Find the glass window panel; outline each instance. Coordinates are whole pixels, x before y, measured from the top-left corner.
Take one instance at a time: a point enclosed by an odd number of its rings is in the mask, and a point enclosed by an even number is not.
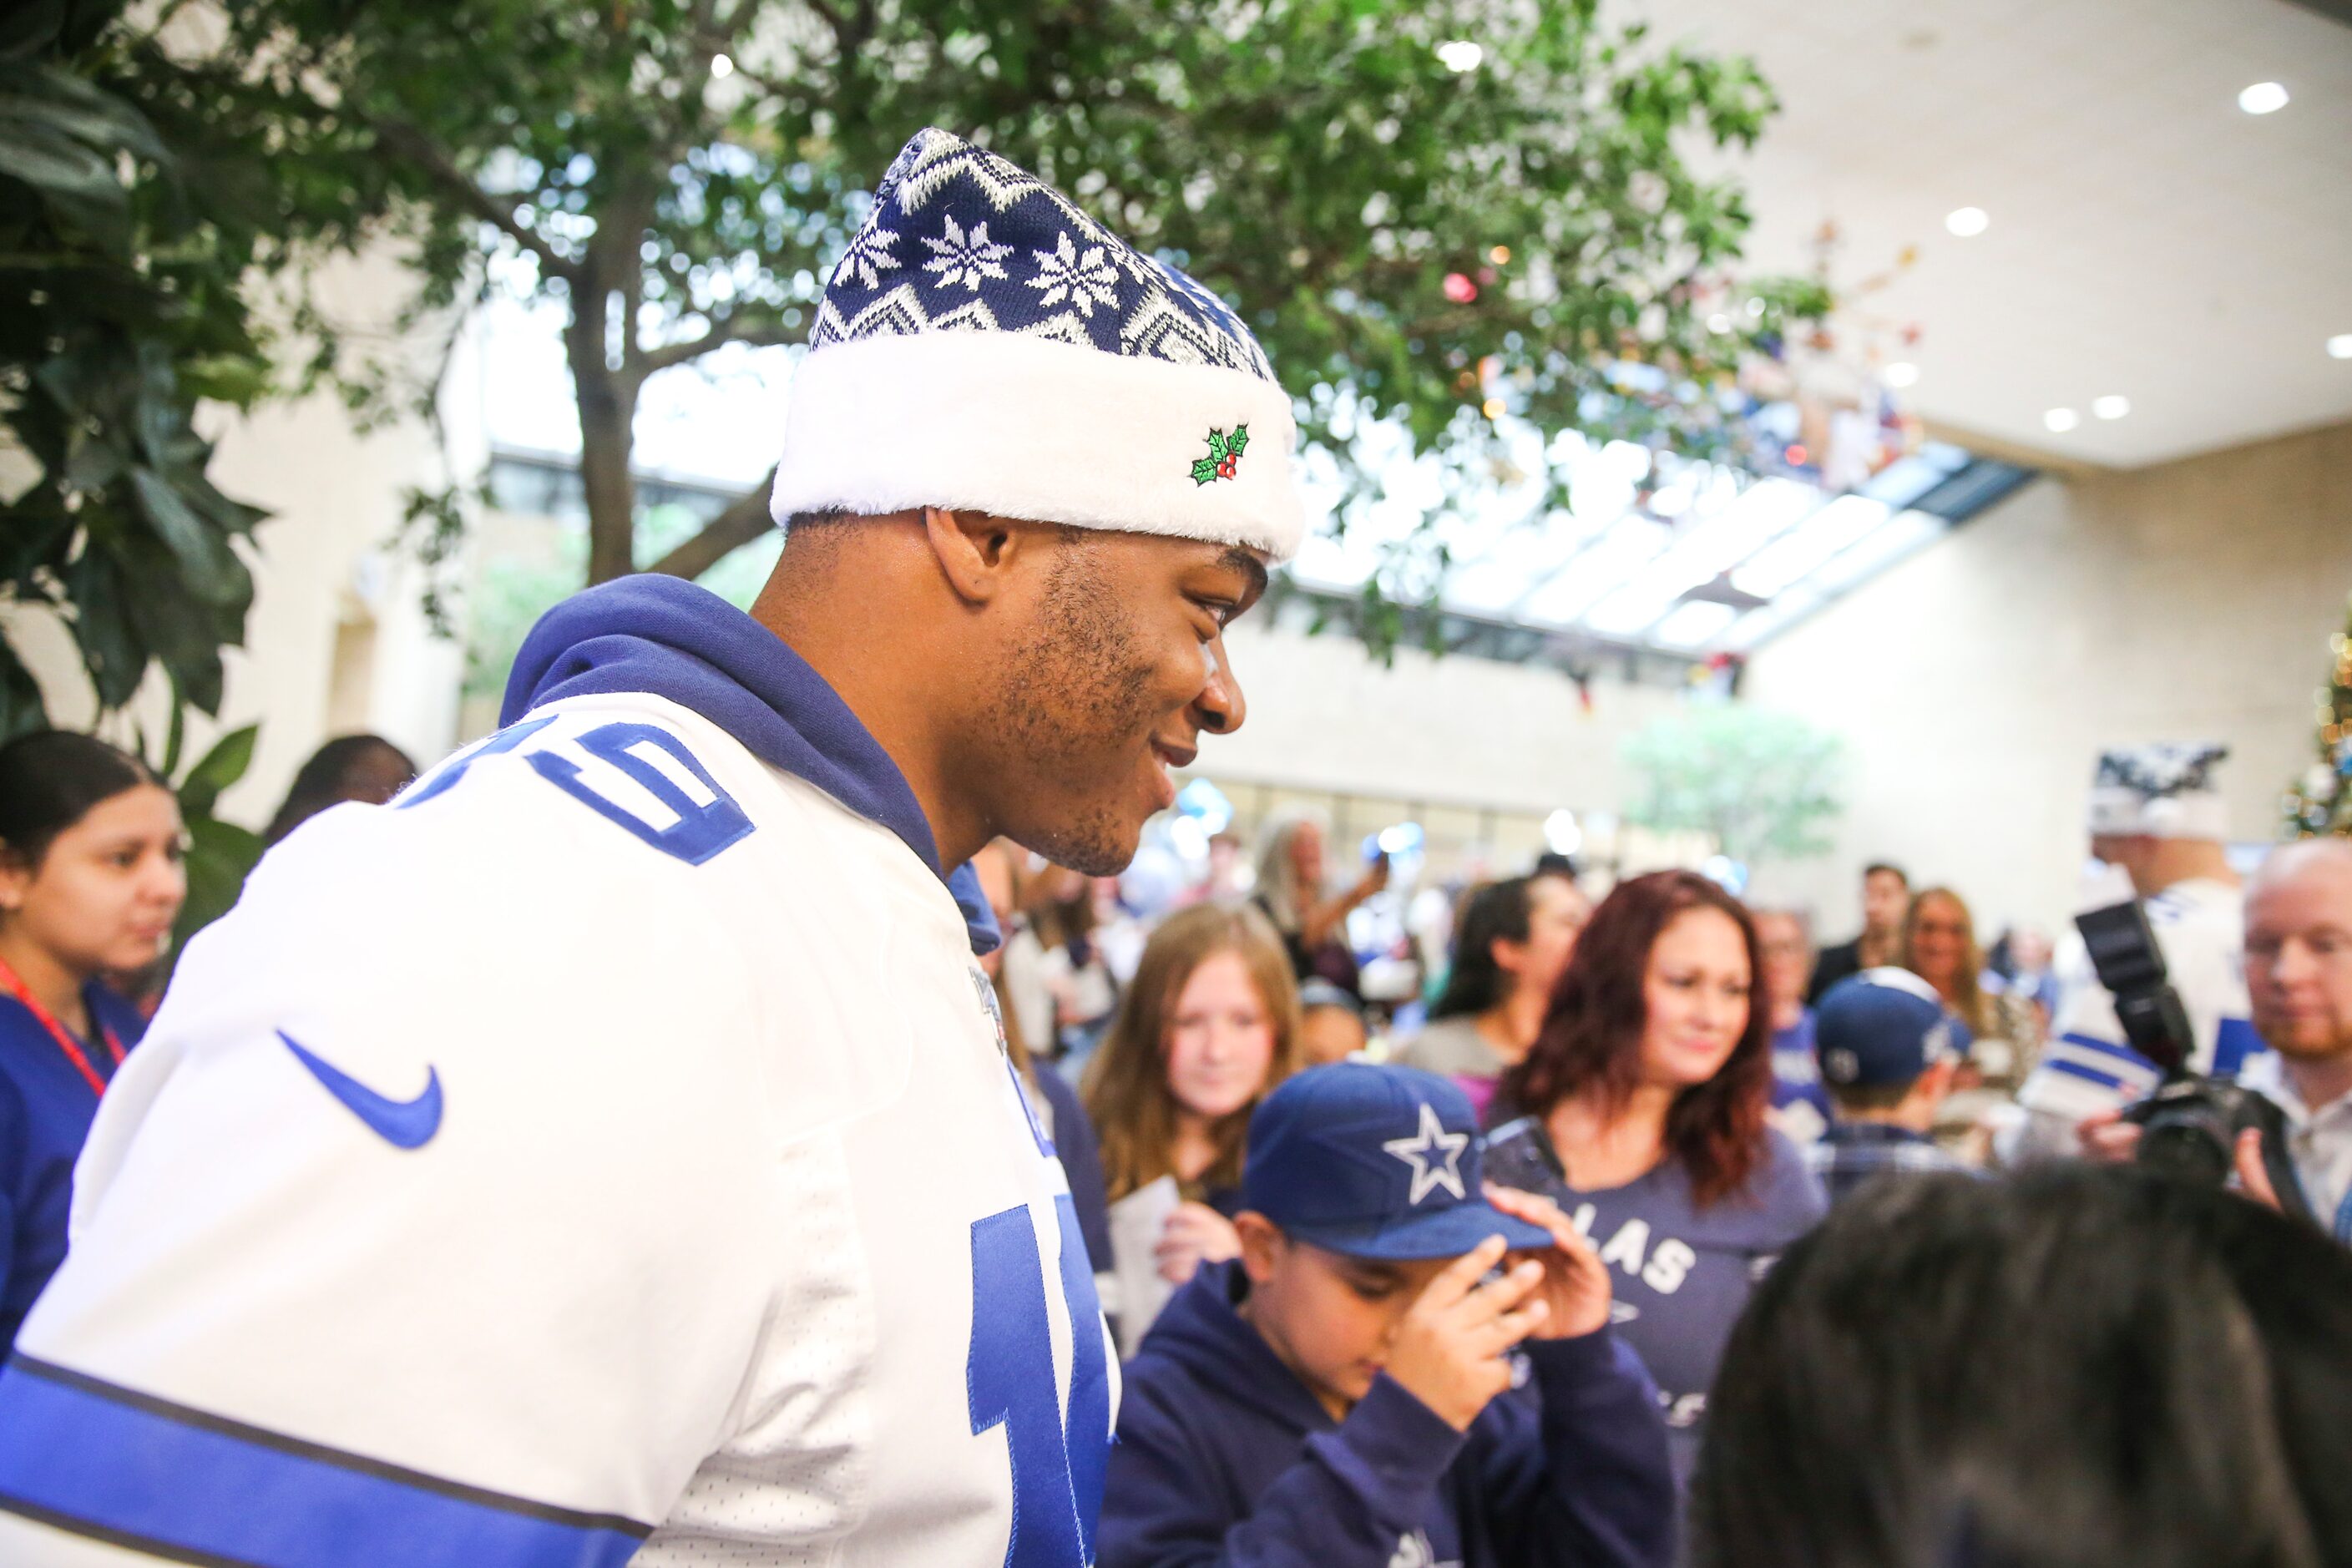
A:
[[[1664,647],[1689,649],[1706,643],[1737,620],[1741,613],[1732,606],[1707,601],[1690,601],[1676,607],[1651,631],[1650,640]]]
[[[1509,607],[1551,574],[1591,531],[1565,511],[1556,511],[1542,522],[1511,529],[1496,541],[1483,557],[1457,564],[1450,574],[1441,599],[1445,606],[1475,615],[1493,616]]]
[[[1909,511],[1899,516],[1822,567],[1812,577],[1811,583],[1826,595],[1850,585],[1886,567],[1945,531],[1948,525],[1943,520],[1926,512]]]
[[[1761,551],[1733,574],[1732,583],[1741,590],[1769,598],[1780,593],[1883,523],[1889,515],[1889,508],[1859,495],[1846,495],[1836,500]]]
[[[1613,522],[1589,551],[1577,557],[1520,606],[1520,617],[1529,623],[1560,626],[1568,624],[1658,552],[1666,542],[1669,531],[1664,524],[1638,514],[1628,514]]]

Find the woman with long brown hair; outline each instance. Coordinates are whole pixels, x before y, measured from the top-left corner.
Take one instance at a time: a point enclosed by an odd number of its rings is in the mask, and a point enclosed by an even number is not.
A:
[[[1254,910],[1200,904],[1173,913],[1152,933],[1108,1031],[1087,1074],[1084,1099],[1097,1132],[1102,1168],[1112,1205],[1164,1178],[1172,1180],[1181,1199],[1154,1245],[1157,1271],[1171,1286],[1188,1280],[1201,1263],[1236,1257],[1240,1247],[1230,1218],[1237,1211],[1244,1141],[1250,1114],[1262,1097],[1298,1068],[1298,1001],[1287,955],[1271,925]],[[1131,1340],[1142,1324],[1123,1323]]]
[[[1822,1215],[1826,1200],[1793,1145],[1765,1123],[1771,1082],[1769,1012],[1758,992],[1762,963],[1755,926],[1744,906],[1712,882],[1692,873],[1669,870],[1622,883],[1591,915],[1562,974],[1543,1028],[1528,1056],[1501,1079],[1486,1166],[1489,1181],[1553,1197],[1596,1244],[1612,1270],[1622,1334],[1644,1358],[1666,1413],[1678,1479],[1685,1482],[1697,1449],[1707,1392],[1725,1342],[1754,1282],[1775,1255]]]

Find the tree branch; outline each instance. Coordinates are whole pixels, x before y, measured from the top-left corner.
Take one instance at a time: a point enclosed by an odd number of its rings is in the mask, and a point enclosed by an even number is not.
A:
[[[646,568],[646,572],[674,575],[691,580],[737,549],[756,540],[774,526],[768,507],[773,479],[772,470],[768,480],[735,501],[702,529]]]
[[[582,270],[579,264],[558,252],[541,236],[520,222],[510,209],[474,183],[447,155],[415,127],[396,120],[371,117],[368,121],[383,147],[410,163],[455,196],[473,215],[499,229],[536,258],[545,269],[570,281],[577,281]]]
[[[772,321],[756,325],[748,321],[740,322],[732,316],[720,320],[698,337],[646,351],[639,360],[635,370],[640,380],[654,374],[692,361],[729,342],[741,342],[754,347],[788,346],[805,341],[805,329],[786,327]]]

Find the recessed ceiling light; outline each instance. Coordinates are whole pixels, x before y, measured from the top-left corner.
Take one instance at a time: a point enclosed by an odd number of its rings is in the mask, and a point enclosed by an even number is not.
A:
[[[2332,358],[2352,360],[2352,332],[2334,336],[2327,340],[2326,350]]]
[[[2122,418],[2130,413],[2131,405],[2128,398],[2119,395],[2109,395],[2095,399],[2092,405],[2092,411],[2095,416],[2103,420],[2111,420]]]
[[[2251,115],[2266,115],[2284,107],[2291,100],[2287,90],[2280,82],[2265,81],[2248,86],[2239,94],[2238,102],[2242,110]]]
[[[1989,216],[1981,207],[1967,206],[1956,210],[1948,215],[1946,224],[1948,230],[1955,236],[1968,237],[1979,236],[1987,230],[1990,221]]]
[[[2079,415],[2072,408],[2053,408],[2044,415],[2045,427],[2052,432],[2063,434],[2074,430],[2079,424]]]
[[[1906,362],[1897,362],[1888,364],[1885,369],[1882,378],[1887,386],[1899,389],[1910,387],[1918,382],[1920,373],[1916,364]]]

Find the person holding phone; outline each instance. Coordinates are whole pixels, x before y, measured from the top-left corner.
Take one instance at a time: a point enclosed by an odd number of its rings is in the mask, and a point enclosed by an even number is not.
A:
[[[1297,979],[1323,978],[1360,999],[1359,963],[1346,935],[1348,914],[1389,886],[1391,867],[1386,851],[1374,849],[1368,855],[1366,869],[1355,882],[1335,896],[1325,896],[1326,837],[1320,819],[1302,812],[1286,812],[1272,817],[1262,834],[1255,900],[1280,934]]]

